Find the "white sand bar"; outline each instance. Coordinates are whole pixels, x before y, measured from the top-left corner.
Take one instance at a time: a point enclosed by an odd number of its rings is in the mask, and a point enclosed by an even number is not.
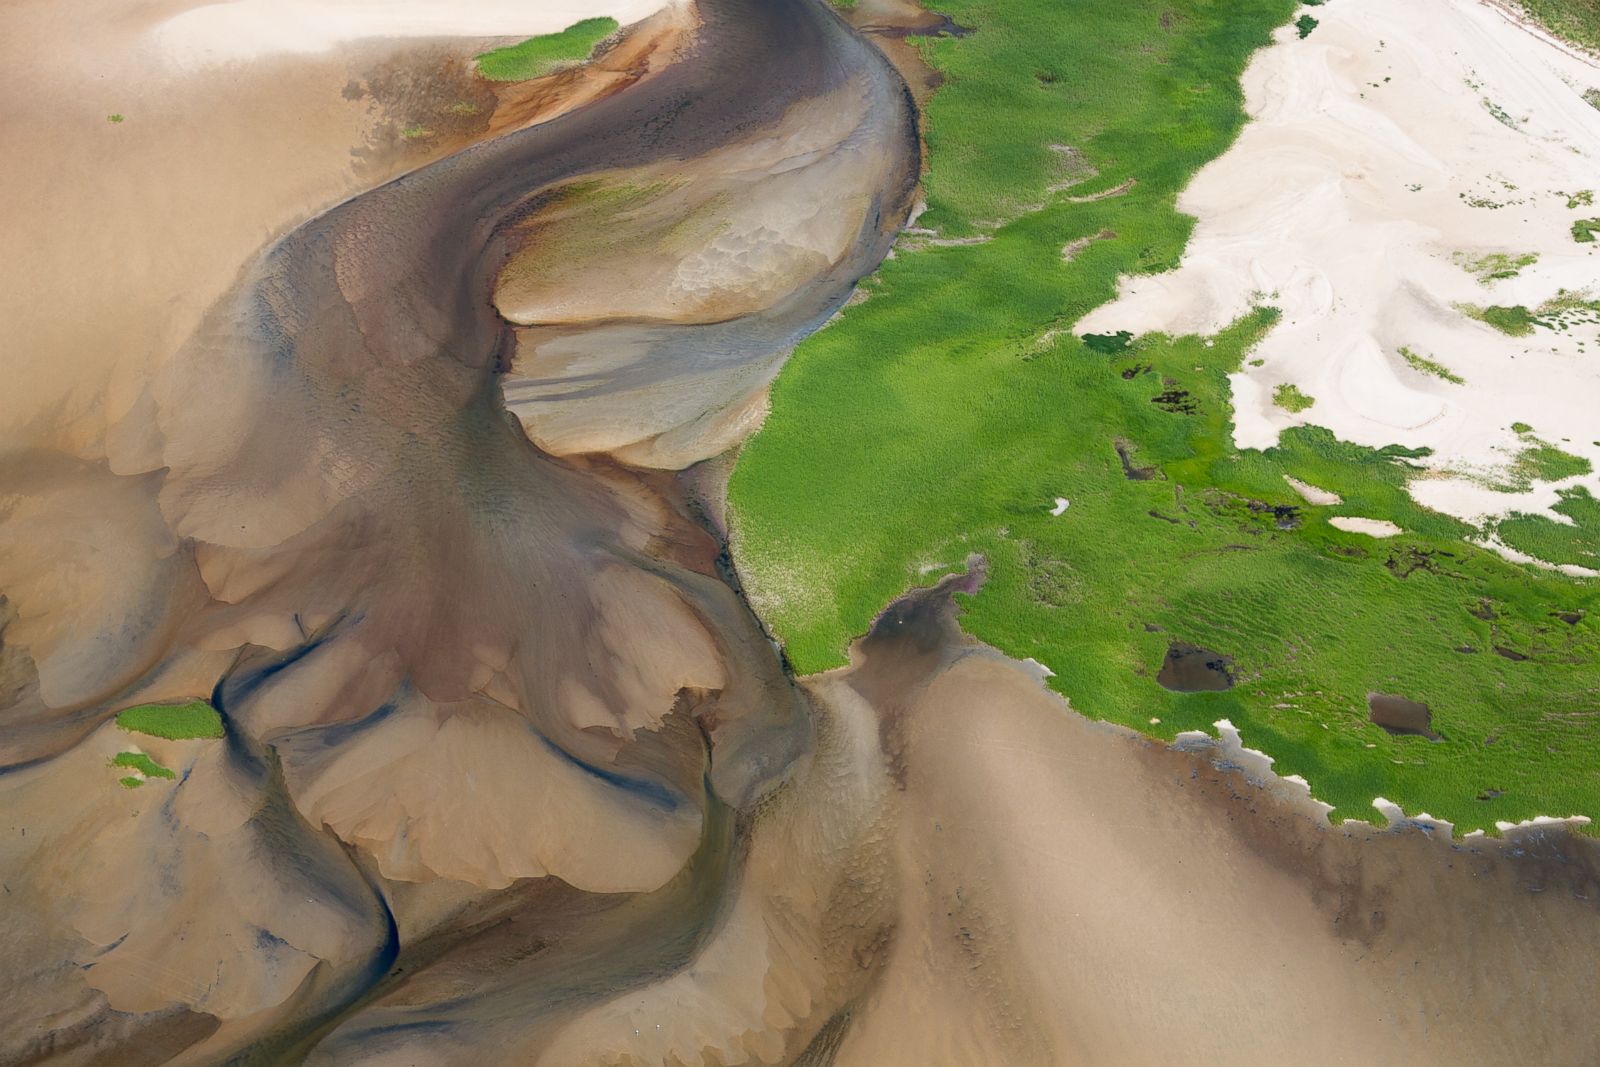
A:
[[[1348,516],[1337,516],[1329,519],[1329,523],[1336,528],[1348,532],[1363,534],[1376,538],[1388,538],[1402,533],[1402,528],[1390,521]]]
[[[1335,505],[1341,503],[1342,499],[1339,494],[1314,486],[1288,475],[1284,475],[1285,481],[1308,503],[1318,506]]]
[[[1079,322],[1078,332],[1212,333],[1260,303],[1279,307],[1284,318],[1252,356],[1265,362],[1232,375],[1238,446],[1264,449],[1287,427],[1310,421],[1358,444],[1430,447],[1436,475],[1412,483],[1419,502],[1470,521],[1514,510],[1540,512],[1558,500],[1551,485],[1523,494],[1491,493],[1459,474],[1503,470],[1521,446],[1510,424],[1531,422],[1540,438],[1600,465],[1600,328],[1588,323],[1510,338],[1456,310],[1457,303],[1536,307],[1563,289],[1600,294],[1600,243],[1577,243],[1570,233],[1575,219],[1600,217],[1600,114],[1581,94],[1600,85],[1600,70],[1476,0],[1342,0],[1313,10],[1320,23],[1304,40],[1288,25],[1251,63],[1244,79],[1250,122],[1232,149],[1203,170],[1180,198],[1180,208],[1200,219],[1181,268],[1163,275],[1125,279],[1120,297]],[[1496,254],[1539,257],[1514,277],[1484,281],[1456,261]],[[1271,403],[1273,388],[1286,381],[1318,399],[1298,416]],[[1402,348],[1464,380],[1460,385],[1407,360]],[[1568,204],[1587,189],[1596,203]],[[1580,480],[1600,492],[1600,474]]]

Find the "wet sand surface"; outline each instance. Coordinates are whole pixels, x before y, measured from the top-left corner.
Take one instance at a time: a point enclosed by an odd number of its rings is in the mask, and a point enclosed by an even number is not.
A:
[[[49,250],[8,266],[18,381],[0,422],[5,551],[0,557],[0,888],[0,1062],[488,1065],[1004,1063],[1594,1061],[1599,927],[1594,843],[1554,826],[1453,843],[1438,828],[1330,829],[1316,806],[1220,742],[1170,749],[1079,719],[1025,668],[961,636],[949,597],[982,581],[982,566],[890,607],[844,671],[796,681],[744,601],[719,526],[725,451],[750,430],[788,347],[834,312],[884,255],[911,208],[918,163],[911,95],[893,67],[820,4],[707,0],[652,15],[587,67],[494,93],[461,72],[470,42],[378,45],[245,66],[230,80],[151,79],[144,110],[80,90],[70,103],[85,132],[109,110],[164,127],[113,151],[53,132],[61,110],[18,74],[18,137],[57,170],[12,158],[0,170],[19,245]],[[226,724],[222,739],[167,740],[119,731],[109,716],[133,702],[208,694]],[[855,15],[917,80],[905,33],[954,32],[940,17],[884,2]],[[176,776],[123,790],[110,761],[132,745]],[[154,8],[108,28],[89,19],[80,48],[144,39]],[[277,82],[285,105],[246,135],[231,129]],[[105,316],[64,314],[50,294],[97,291]],[[61,31],[42,7],[10,14],[35,42]],[[399,132],[426,118],[440,127],[419,145]]]
[[[890,756],[904,784],[893,848],[898,870],[899,921],[887,963],[870,994],[856,1006],[834,1064],[1147,1063],[1585,1063],[1600,1053],[1600,1036],[1586,1004],[1600,979],[1600,859],[1592,841],[1559,827],[1511,832],[1503,843],[1416,828],[1331,827],[1300,786],[1240,769],[1240,758],[1215,742],[1183,752],[1077,716],[1022,666],[958,634],[951,609],[932,597],[890,636],[870,637],[835,683],[882,696]]]

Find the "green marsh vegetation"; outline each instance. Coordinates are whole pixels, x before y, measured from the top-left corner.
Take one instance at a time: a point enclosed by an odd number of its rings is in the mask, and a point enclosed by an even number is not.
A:
[[[1600,570],[1600,503],[1582,486],[1557,491],[1562,499],[1553,509],[1570,520],[1570,524],[1553,523],[1542,517],[1514,514],[1499,522],[1495,531],[1502,540],[1511,547],[1553,564],[1581,566],[1593,570]]]
[[[1536,263],[1539,258],[1538,253],[1528,253],[1514,256],[1503,253],[1494,253],[1478,256],[1463,252],[1457,252],[1452,257],[1452,261],[1474,276],[1483,284],[1517,277],[1523,269]]]
[[[1281,383],[1273,391],[1273,401],[1275,405],[1292,413],[1302,412],[1314,406],[1316,400],[1302,391],[1296,386],[1291,383]]]
[[[1571,225],[1571,234],[1574,241],[1581,243],[1592,243],[1596,241],[1596,237],[1600,232],[1600,218],[1575,220]]]
[[[178,704],[143,704],[125,709],[115,717],[118,728],[172,740],[219,738],[224,734],[221,718],[208,702],[198,699]]]
[[[1515,337],[1527,336],[1533,333],[1535,322],[1533,314],[1523,305],[1501,306],[1496,305],[1486,306],[1471,304],[1459,304],[1455,306],[1458,311],[1507,335]]]
[[[113,767],[135,769],[146,779],[151,778],[175,779],[176,775],[172,770],[159,764],[146,754],[141,752],[125,751],[119,753],[110,761]]]
[[[1429,375],[1457,385],[1465,384],[1465,379],[1449,370],[1446,366],[1430,358],[1422,356],[1406,346],[1402,346],[1397,350],[1409,366],[1420,373]]]
[[[1588,295],[1563,289],[1532,310],[1522,305],[1503,306],[1499,305],[1484,306],[1464,303],[1455,305],[1456,310],[1501,332],[1514,337],[1530,336],[1537,327],[1553,331],[1565,331],[1576,325],[1600,325],[1600,301]]]
[[[1479,480],[1496,491],[1512,493],[1527,492],[1538,482],[1554,482],[1592,473],[1592,466],[1587,459],[1563,451],[1548,442],[1537,439],[1525,424],[1517,423],[1511,428],[1523,438],[1524,445],[1515,453],[1513,460],[1505,470]]]
[[[1600,50],[1600,0],[1518,0],[1520,6],[1528,17],[1541,24],[1553,34],[1590,50]]]
[[[1300,39],[1305,39],[1319,25],[1319,21],[1308,14],[1302,16],[1296,21],[1295,25]]]
[[[1234,449],[1228,378],[1278,317],[1262,306],[1213,338],[1152,336],[1078,340],[1070,326],[1115,294],[1119,274],[1168,270],[1178,262],[1194,221],[1174,210],[1177,193],[1200,167],[1226,149],[1243,122],[1238,78],[1251,53],[1294,15],[1292,0],[950,1],[947,14],[976,33],[917,44],[947,80],[926,109],[928,210],[919,222],[948,236],[993,233],[985,244],[923,248],[888,260],[867,283],[872,295],[803,343],[774,385],[772,415],[743,452],[730,486],[735,557],[755,604],[803,674],[844,664],[846,647],[896,595],[958,568],[973,551],[989,559],[988,583],[963,603],[965,629],[1015,657],[1034,657],[1056,673],[1049,683],[1080,711],[1165,737],[1228,717],[1286,773],[1303,774],[1339,818],[1377,819],[1370,802],[1379,795],[1471,828],[1543,814],[1600,813],[1600,740],[1585,724],[1600,695],[1600,586],[1509,562],[1473,543],[1482,531],[1419,506],[1406,491],[1423,450],[1358,448],[1317,427],[1293,427],[1268,451]],[[1174,694],[1154,681],[1169,644],[1176,639],[1233,656],[1238,684],[1227,692]],[[1429,703],[1442,741],[1389,735],[1366,718],[1371,690]],[[1381,542],[1335,529],[1326,520],[1339,513],[1395,521],[1406,533]],[[1079,148],[1098,175],[1058,193],[1061,143]],[[1311,508],[1284,481],[1285,474],[1341,495],[1343,504]],[[1557,537],[1557,524],[1537,516],[1502,537]],[[1110,231],[1066,263],[1059,251],[1071,241]],[[1081,200],[1137,178],[1120,196]],[[1137,476],[1125,470],[1119,443],[1137,458]],[[1056,496],[1073,501],[1061,516],[1049,514]]]
[[[595,46],[619,28],[619,22],[609,17],[597,17],[580,21],[558,33],[533,37],[515,45],[493,50],[476,57],[477,68],[484,77],[496,81],[513,81],[526,80],[547,74],[564,64],[581,61],[589,57]]]

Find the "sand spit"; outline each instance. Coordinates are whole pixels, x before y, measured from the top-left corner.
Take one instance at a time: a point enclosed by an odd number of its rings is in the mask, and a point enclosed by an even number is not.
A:
[[[1462,305],[1540,307],[1560,293],[1594,290],[1600,267],[1594,245],[1572,240],[1573,220],[1595,214],[1590,196],[1600,197],[1600,115],[1581,94],[1600,85],[1600,69],[1535,35],[1513,32],[1496,11],[1472,0],[1344,0],[1317,10],[1318,27],[1303,40],[1290,25],[1252,63],[1243,80],[1251,121],[1232,149],[1201,172],[1179,201],[1200,220],[1179,270],[1126,281],[1118,301],[1093,311],[1077,330],[1212,332],[1259,303],[1279,307],[1284,319],[1253,354],[1265,362],[1232,375],[1238,446],[1269,447],[1285,427],[1310,421],[1356,443],[1433,448],[1427,463],[1442,475],[1412,482],[1412,494],[1427,506],[1473,521],[1496,514],[1545,511],[1558,500],[1553,484],[1525,493],[1491,493],[1458,472],[1501,471],[1520,448],[1512,423],[1531,423],[1545,439],[1600,466],[1592,412],[1600,402],[1600,368],[1592,358],[1600,332],[1587,322],[1510,337],[1458,310]],[[1281,383],[1293,383],[1317,402],[1299,415],[1274,406],[1271,393]],[[1600,490],[1600,473],[1566,482]]]

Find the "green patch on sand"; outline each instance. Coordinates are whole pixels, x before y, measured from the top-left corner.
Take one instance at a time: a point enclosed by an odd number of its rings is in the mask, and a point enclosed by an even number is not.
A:
[[[1592,467],[1588,459],[1567,453],[1546,442],[1535,441],[1517,453],[1511,469],[1511,485],[1503,491],[1521,492],[1531,488],[1534,482],[1553,482],[1591,473]]]
[[[1516,422],[1510,427],[1522,438],[1522,445],[1515,451],[1509,463],[1499,469],[1467,474],[1468,478],[1496,492],[1509,493],[1526,493],[1539,482],[1550,483],[1592,473],[1592,465],[1588,459],[1571,454],[1533,435],[1533,428],[1526,423]]]
[[[125,730],[175,740],[223,737],[224,732],[221,718],[208,702],[198,699],[179,704],[143,704],[125,709],[116,716],[116,725]]]
[[[477,70],[486,78],[496,81],[521,81],[545,75],[562,65],[587,59],[600,41],[617,31],[620,24],[609,16],[581,20],[558,33],[533,37],[514,45],[486,52],[476,57]]]
[[[928,210],[918,222],[948,236],[993,233],[987,243],[903,250],[873,276],[871,297],[804,342],[774,384],[771,417],[743,451],[730,483],[733,553],[752,600],[802,673],[843,665],[847,646],[893,598],[981,554],[990,562],[987,584],[963,603],[963,627],[1014,657],[1038,659],[1079,711],[1166,738],[1228,718],[1286,774],[1303,774],[1339,818],[1375,819],[1375,795],[1456,822],[1463,831],[1543,814],[1600,813],[1600,735],[1585,723],[1600,697],[1600,585],[1510,562],[1474,543],[1483,531],[1419,506],[1406,491],[1422,451],[1347,445],[1319,427],[1292,427],[1267,451],[1234,448],[1229,378],[1277,318],[1263,307],[1212,338],[1153,335],[1085,344],[1071,325],[1115,295],[1120,274],[1166,270],[1178,262],[1195,220],[1176,211],[1176,196],[1196,171],[1228,147],[1244,121],[1238,79],[1252,52],[1295,14],[1292,0],[1011,0],[952,0],[941,10],[976,33],[914,42],[946,79],[926,110]],[[1227,692],[1170,693],[1154,679],[1174,639],[1233,656],[1237,684]],[[1430,704],[1442,741],[1393,736],[1368,722],[1366,697],[1375,690]],[[1332,527],[1336,514],[1392,521],[1406,533],[1380,542]],[[1056,189],[1061,144],[1082,152],[1097,176],[1069,190]],[[1534,516],[1500,528],[1508,544],[1563,537],[1555,522]],[[1341,495],[1341,505],[1307,509],[1284,475]],[[1064,262],[1067,243],[1110,231]],[[1121,196],[1082,199],[1137,179]]]
[[[1570,520],[1570,524],[1554,523],[1542,517],[1514,514],[1499,523],[1496,531],[1505,544],[1549,563],[1581,566],[1600,571],[1600,503],[1582,485],[1574,488],[1560,491],[1561,500],[1553,509]]]
[[[145,778],[158,778],[173,779],[177,776],[173,771],[157,763],[146,754],[141,752],[124,751],[117,754],[111,762],[114,767],[134,769]]]
[[[1518,337],[1530,335],[1534,328],[1534,317],[1527,307],[1521,305],[1503,306],[1484,306],[1463,303],[1455,305],[1458,311],[1509,336]]]
[[[1500,306],[1482,306],[1466,303],[1454,305],[1459,312],[1513,337],[1529,336],[1538,328],[1561,332],[1574,326],[1600,324],[1600,302],[1585,293],[1562,290],[1533,309],[1522,305]]]
[[[1465,380],[1451,371],[1444,365],[1432,359],[1422,356],[1406,346],[1401,346],[1398,351],[1407,364],[1414,370],[1458,385],[1465,384]]]
[[[1315,399],[1301,391],[1298,387],[1290,383],[1281,383],[1273,391],[1273,401],[1276,406],[1292,413],[1302,412],[1314,406]]]
[[[1484,284],[1517,277],[1523,269],[1536,263],[1539,257],[1537,253],[1528,253],[1514,256],[1503,253],[1494,253],[1478,256],[1457,252],[1451,260]]]

